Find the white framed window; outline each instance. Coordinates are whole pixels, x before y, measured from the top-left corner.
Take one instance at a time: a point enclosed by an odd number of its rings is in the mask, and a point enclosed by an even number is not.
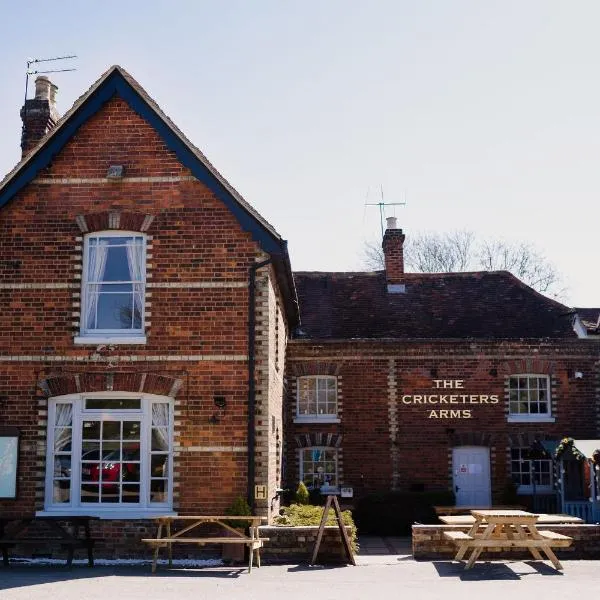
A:
[[[53,513],[67,512],[112,517],[116,514],[133,518],[153,512],[164,512],[172,509],[172,501],[173,407],[171,398],[156,395],[106,392],[93,394],[77,394],[49,399],[45,500],[45,511]]]
[[[80,336],[75,339],[76,343],[145,343],[144,318],[146,271],[146,238],[144,234],[119,231],[106,231],[86,235],[84,239],[81,302],[81,325]]]
[[[551,412],[550,378],[546,375],[526,374],[517,374],[509,377],[508,382],[509,408],[509,414],[508,418],[509,422],[526,421],[554,421]]]
[[[338,453],[337,449],[329,447],[309,447],[300,449],[300,458],[299,462],[300,470],[300,480],[304,482],[308,489],[320,489],[322,493],[338,491],[338,479]]]
[[[536,493],[549,493],[553,492],[553,464],[551,458],[541,458],[534,454],[530,448],[511,448],[511,476],[513,481],[518,487],[518,494],[532,494],[535,488]]]
[[[297,399],[296,416],[295,421],[300,422],[323,421],[338,422],[337,379],[335,376],[304,376],[297,379]]]

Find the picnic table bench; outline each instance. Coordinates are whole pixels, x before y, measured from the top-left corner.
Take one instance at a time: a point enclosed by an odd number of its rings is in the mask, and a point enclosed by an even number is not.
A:
[[[152,574],[156,571],[158,555],[160,548],[167,547],[169,566],[172,566],[172,544],[193,544],[202,546],[206,544],[242,544],[249,548],[249,556],[248,569],[251,573],[254,557],[256,557],[256,566],[260,568],[260,549],[268,538],[260,538],[258,527],[267,518],[258,516],[160,516],[153,519],[158,523],[157,538],[146,538],[141,541],[154,547],[154,551],[152,567]],[[185,536],[193,530],[206,524],[214,524],[229,534],[226,535]],[[236,522],[248,522],[248,534],[240,531],[231,525]],[[177,531],[172,531],[172,524],[176,521],[184,521],[184,526]]]
[[[454,560],[462,560],[467,553],[471,551],[465,569],[471,568],[484,549],[513,548],[528,548],[535,560],[543,560],[542,553],[546,555],[558,571],[563,567],[551,548],[556,547],[567,547],[574,541],[571,537],[551,531],[539,531],[536,526],[538,515],[518,510],[471,510],[473,521],[470,529],[467,533],[459,531],[444,531],[444,537],[456,544],[458,549]],[[443,521],[447,523],[450,517],[446,517]]]
[[[95,541],[91,536],[89,522],[98,518],[96,517],[77,515],[36,515],[8,518],[4,517],[0,518],[0,547],[2,551],[3,563],[6,568],[10,565],[9,550],[19,545],[32,545],[44,548],[51,544],[56,543],[67,550],[67,566],[71,568],[74,555],[74,551],[79,548],[87,550],[88,566],[93,567],[94,563],[93,550]],[[37,531],[32,536],[28,530],[31,525],[35,526]]]

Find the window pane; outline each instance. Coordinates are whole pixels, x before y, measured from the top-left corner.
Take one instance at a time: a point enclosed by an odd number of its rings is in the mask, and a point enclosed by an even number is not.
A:
[[[53,495],[52,499],[53,503],[70,503],[70,480],[54,480],[53,485]]]
[[[151,460],[151,476],[154,477],[164,478],[168,476],[168,455],[152,455]]]
[[[97,308],[97,317],[96,328],[101,329],[132,329],[133,303],[133,295],[129,293],[121,293],[111,294],[101,293],[98,295]]]
[[[53,476],[56,478],[64,478],[68,479],[71,475],[71,456],[56,456],[54,460],[54,469]]]
[[[55,426],[68,426],[72,425],[72,405],[64,403],[57,403],[55,413]]]
[[[123,460],[130,461],[140,461],[140,448],[139,443],[135,442],[124,442],[122,446],[123,456]]]
[[[159,502],[163,503],[168,501],[167,488],[167,481],[163,479],[155,479],[151,481],[150,500],[152,502]]]
[[[140,502],[140,488],[138,484],[123,484],[122,489],[122,503],[134,503],[136,504]]]
[[[100,440],[100,421],[84,421],[82,428],[82,435],[83,439],[91,439]]]
[[[123,421],[123,439],[128,440],[140,440],[140,426],[141,426],[139,421]]]
[[[140,482],[140,463],[123,463],[121,473],[122,481],[129,482]]]
[[[81,469],[81,477],[82,481],[93,481],[98,482],[100,479],[100,462],[83,462]]]
[[[128,264],[127,251],[126,246],[115,246],[114,238],[110,241],[113,242],[107,249],[107,255],[105,269],[103,274],[102,281],[130,281],[130,276]]]
[[[87,441],[82,443],[82,454],[81,456],[82,460],[86,460],[91,461],[99,460],[100,456],[100,442],[91,442]]]
[[[54,431],[54,452],[71,452],[72,432],[71,427],[61,428],[56,427]]]
[[[120,421],[104,421],[103,425],[102,434],[102,440],[119,440],[121,436],[121,425]]]
[[[88,410],[133,410],[141,408],[141,399],[131,399],[105,398],[106,399],[93,398],[95,399],[90,398],[85,400],[85,408]]]
[[[154,451],[169,450],[169,444],[168,429],[163,427],[158,428],[153,426],[152,431],[151,450]]]

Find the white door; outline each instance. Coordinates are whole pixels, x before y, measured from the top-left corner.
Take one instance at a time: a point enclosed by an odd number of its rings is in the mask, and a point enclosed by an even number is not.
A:
[[[485,507],[491,506],[490,468],[489,447],[458,447],[453,449],[453,478],[456,501],[456,506]]]

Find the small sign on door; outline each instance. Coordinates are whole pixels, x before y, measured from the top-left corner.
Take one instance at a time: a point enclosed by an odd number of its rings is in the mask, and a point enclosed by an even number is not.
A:
[[[468,473],[468,465],[466,464],[461,464],[459,468],[459,473]]]

